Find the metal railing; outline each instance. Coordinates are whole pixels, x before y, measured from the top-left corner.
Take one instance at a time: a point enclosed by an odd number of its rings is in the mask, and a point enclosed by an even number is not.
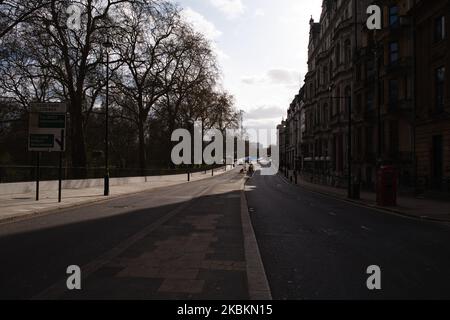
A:
[[[180,167],[172,169],[153,168],[144,170],[137,168],[124,168],[110,167],[110,178],[116,178],[150,176],[173,175],[193,173],[204,172],[224,167],[224,165],[205,166],[187,167]],[[29,182],[34,181],[36,178],[37,170],[35,166],[22,166],[0,165],[0,183]],[[105,170],[104,167],[91,167],[85,168],[63,167],[63,180],[90,179],[103,179]],[[55,166],[40,166],[39,171],[40,181],[47,181],[58,180],[59,167]],[[80,171],[84,172],[83,177],[80,178],[79,173]]]

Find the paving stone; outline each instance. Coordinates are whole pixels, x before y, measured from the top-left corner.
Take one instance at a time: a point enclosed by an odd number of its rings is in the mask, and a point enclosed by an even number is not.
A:
[[[169,279],[165,279],[158,290],[158,292],[184,293],[198,294],[202,292],[205,284],[205,280],[189,280]]]

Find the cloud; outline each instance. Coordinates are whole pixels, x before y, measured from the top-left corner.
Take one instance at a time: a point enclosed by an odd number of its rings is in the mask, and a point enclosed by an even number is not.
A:
[[[278,85],[282,85],[286,86],[290,88],[292,87],[299,86],[300,80],[301,80],[301,76],[300,72],[294,70],[282,69],[271,69],[261,76],[253,76],[241,78],[243,83],[249,85],[265,84]]]
[[[203,34],[207,39],[211,41],[211,46],[216,55],[217,55],[218,59],[222,61],[230,59],[230,57],[219,47],[215,41],[222,35],[222,32],[216,28],[214,24],[208,20],[201,14],[189,7],[182,10],[182,16],[186,22],[190,23],[193,27],[195,31]]]
[[[189,7],[187,7],[182,11],[182,15],[185,21],[186,21],[192,25],[196,31],[200,32],[206,36],[210,40],[214,40],[221,36],[222,32],[216,28],[216,26],[202,15],[196,11]]]
[[[245,12],[245,7],[242,1],[243,0],[209,0],[211,4],[225,14],[229,19],[233,19],[239,16]]]
[[[246,130],[249,135],[250,140],[254,142],[258,141],[264,145],[267,146],[276,142],[276,136],[274,130],[281,120],[286,111],[283,108],[272,105],[262,105],[251,109],[244,114],[244,126]],[[253,135],[257,132],[258,136]]]
[[[280,107],[267,105],[263,105],[255,108],[250,109],[245,115],[245,118],[249,120],[264,120],[278,118],[282,117],[285,112],[285,110],[284,109]]]
[[[281,121],[281,116],[278,118],[259,120],[249,120],[244,122],[244,126],[247,133],[250,139],[250,141],[255,142],[257,141],[265,146],[269,146],[271,144],[275,144],[277,140],[276,135],[276,131],[274,130]]]
[[[255,10],[254,16],[257,17],[264,17],[265,15],[265,11],[263,9],[259,8]]]

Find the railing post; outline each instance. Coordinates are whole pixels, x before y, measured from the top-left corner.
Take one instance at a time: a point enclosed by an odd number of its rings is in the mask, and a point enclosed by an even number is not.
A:
[[[40,175],[40,153],[39,151],[35,154],[37,154],[36,167],[36,193],[35,197],[36,201],[39,201],[39,193]]]

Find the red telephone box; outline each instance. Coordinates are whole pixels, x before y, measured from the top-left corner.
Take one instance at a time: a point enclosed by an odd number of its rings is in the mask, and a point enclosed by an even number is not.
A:
[[[383,166],[378,170],[377,181],[377,204],[380,206],[397,206],[397,174],[396,170],[394,166]]]

